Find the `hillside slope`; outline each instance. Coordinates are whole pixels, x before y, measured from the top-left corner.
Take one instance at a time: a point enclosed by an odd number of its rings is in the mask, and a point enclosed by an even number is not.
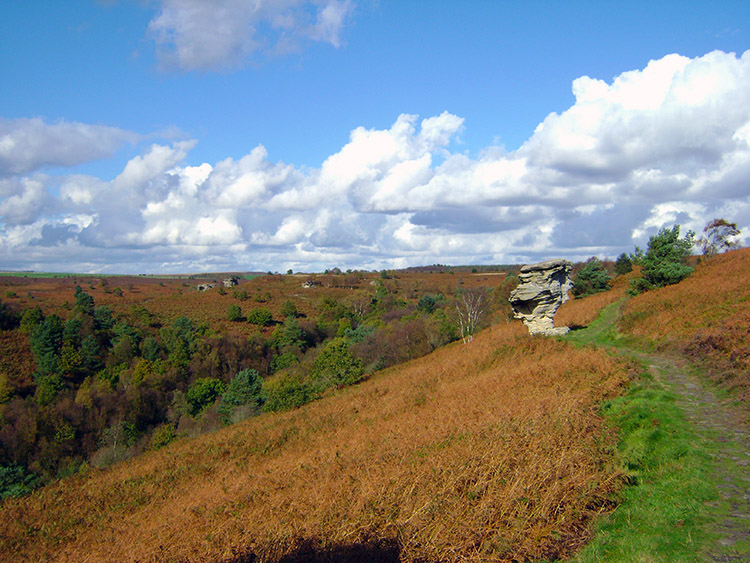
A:
[[[332,557],[339,550],[366,549],[372,558],[418,561],[522,560],[565,556],[588,539],[590,518],[607,509],[619,475],[608,459],[615,439],[603,427],[598,408],[603,399],[619,394],[627,379],[626,365],[604,353],[538,337],[530,338],[519,322],[483,331],[470,345],[456,343],[410,363],[375,374],[371,379],[292,412],[264,415],[197,439],[184,440],[103,471],[92,469],[39,490],[29,497],[7,500],[0,510],[0,559],[10,561],[288,561],[310,559],[315,551]]]
[[[661,349],[683,353],[693,360],[701,363],[713,381],[732,391],[750,411],[750,288],[750,248],[743,248],[702,260],[692,275],[678,284],[644,294],[628,301],[619,324],[619,331],[652,343]]]

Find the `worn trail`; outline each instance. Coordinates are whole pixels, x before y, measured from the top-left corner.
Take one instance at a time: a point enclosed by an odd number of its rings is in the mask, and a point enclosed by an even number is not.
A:
[[[629,350],[635,357],[647,364],[655,377],[678,397],[678,404],[713,457],[713,467],[720,498],[708,506],[711,519],[710,531],[716,536],[706,555],[706,560],[719,562],[740,561],[750,561],[750,432],[741,422],[740,415],[733,406],[719,399],[687,366],[683,359],[663,355],[647,354]]]
[[[707,505],[710,532],[712,540],[702,555],[708,562],[750,562],[750,431],[738,409],[728,401],[719,399],[707,383],[700,378],[684,357],[674,355],[647,353],[635,346],[631,346],[617,333],[616,322],[623,301],[605,309],[597,320],[584,330],[571,333],[568,340],[610,346],[614,343],[619,353],[630,356],[647,366],[657,380],[677,397],[677,403],[701,441],[701,445],[712,457],[712,472],[720,497]]]

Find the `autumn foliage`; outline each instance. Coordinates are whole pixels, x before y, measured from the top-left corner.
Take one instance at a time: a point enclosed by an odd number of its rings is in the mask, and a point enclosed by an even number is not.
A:
[[[322,275],[268,275],[233,281],[227,292],[221,277],[184,277],[0,276],[6,299],[0,302],[0,470],[12,475],[34,474],[42,484],[75,472],[84,464],[101,467],[177,438],[197,435],[261,411],[293,408],[324,395],[328,389],[350,385],[378,370],[421,356],[459,337],[453,296],[476,290],[494,297],[480,326],[487,326],[504,303],[491,289],[505,279],[505,272],[475,274],[454,272],[394,272],[384,277],[366,272],[329,273]],[[240,405],[229,414],[219,399],[236,375],[247,369],[258,374],[263,390],[252,406]],[[18,490],[0,478],[0,498]],[[427,297],[433,305],[426,309],[418,305]]]
[[[606,354],[539,337],[529,337],[521,323],[501,324],[479,333],[470,345],[454,343],[407,364],[379,372],[363,383],[333,392],[329,397],[285,413],[267,413],[197,439],[179,441],[105,470],[92,469],[39,490],[29,497],[5,500],[0,517],[0,558],[16,561],[295,561],[305,553],[326,553],[363,546],[384,550],[404,561],[519,561],[567,556],[589,538],[591,518],[609,508],[610,493],[618,484],[618,473],[608,461],[613,438],[601,427],[600,402],[619,393],[627,377],[624,366]]]
[[[750,299],[750,249],[744,248],[702,259],[691,276],[676,284],[635,297],[626,304],[620,324],[620,330],[633,336],[651,341],[662,349],[683,351],[707,368],[712,379],[726,388],[734,391],[746,404],[750,404],[750,309],[748,305]]]

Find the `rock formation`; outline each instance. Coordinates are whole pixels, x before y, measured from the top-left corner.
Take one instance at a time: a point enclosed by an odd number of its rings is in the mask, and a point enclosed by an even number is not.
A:
[[[518,287],[511,293],[509,300],[514,311],[515,318],[521,319],[528,329],[530,334],[559,335],[567,333],[570,329],[566,327],[554,327],[553,319],[555,313],[561,304],[568,300],[568,291],[573,287],[569,275],[572,268],[572,263],[566,260],[557,259],[524,266],[520,270]]]

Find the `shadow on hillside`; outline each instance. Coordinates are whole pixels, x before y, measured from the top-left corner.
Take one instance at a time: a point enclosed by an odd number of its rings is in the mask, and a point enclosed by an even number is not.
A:
[[[340,545],[322,549],[313,541],[307,541],[292,552],[277,561],[279,563],[398,563],[400,554],[400,550],[396,540],[387,539],[362,544]],[[232,559],[223,563],[254,563],[257,559],[255,554],[250,553]]]

